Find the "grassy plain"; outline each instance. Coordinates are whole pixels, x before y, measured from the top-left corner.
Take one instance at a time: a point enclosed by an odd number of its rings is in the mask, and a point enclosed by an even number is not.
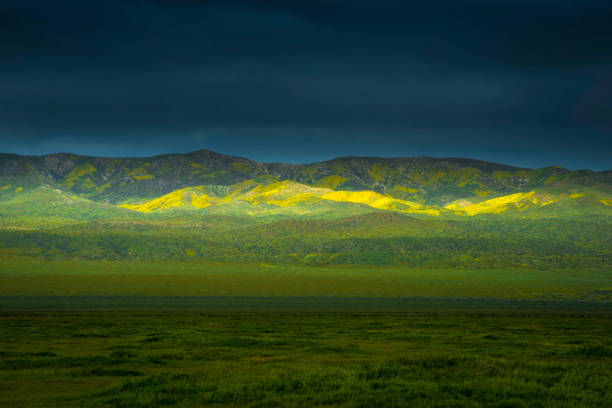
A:
[[[420,311],[391,313],[303,312],[72,312],[5,312],[0,315],[0,407],[155,407],[236,406],[269,407],[339,406],[352,407],[609,407],[612,384],[612,329],[610,314],[567,313],[497,312],[471,311],[440,312]]]
[[[429,269],[400,266],[377,267],[371,266],[313,266],[209,263],[198,261],[139,261],[135,260],[95,261],[88,260],[68,261],[33,259],[10,259],[3,259],[0,269],[0,296],[96,296],[111,295],[134,296],[270,296],[284,297],[307,296],[372,297],[466,297],[512,299],[536,299],[611,300],[612,282],[608,269],[583,269],[578,272],[571,269],[555,269],[511,268],[490,270],[461,268],[447,269]]]

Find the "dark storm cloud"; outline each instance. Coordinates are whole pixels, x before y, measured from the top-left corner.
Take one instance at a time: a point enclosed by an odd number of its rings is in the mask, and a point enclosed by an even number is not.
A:
[[[291,160],[306,161],[343,154],[430,155],[476,155],[491,160],[536,149],[542,160],[530,159],[533,166],[552,163],[595,168],[612,167],[612,102],[612,3],[604,1],[440,1],[424,4],[402,1],[245,1],[149,0],[84,2],[0,0],[0,150],[40,153],[58,149],[119,155],[208,148],[269,160],[272,149],[279,161],[296,147],[304,156],[293,155]]]

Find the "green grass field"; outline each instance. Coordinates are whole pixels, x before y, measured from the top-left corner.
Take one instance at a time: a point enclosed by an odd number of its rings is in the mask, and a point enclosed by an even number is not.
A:
[[[545,269],[511,268],[500,270],[472,269],[424,269],[398,266],[386,267],[367,267],[331,266],[327,267],[281,266],[262,264],[236,264],[160,261],[48,261],[33,259],[3,260],[0,269],[0,296],[31,296],[54,295],[66,296],[111,295],[138,296],[278,296],[282,297],[303,296],[374,297],[462,297],[520,299],[564,299],[609,301],[612,284],[609,271],[604,269],[574,271],[570,269]]]
[[[455,268],[429,269],[406,266],[311,266],[164,260],[52,260],[13,256],[3,258],[0,267],[0,407],[197,407],[202,406],[303,407],[604,407],[612,398],[612,282],[607,268],[558,269],[509,267],[501,269]]]
[[[575,310],[571,313],[496,312],[440,312],[432,309],[418,312],[376,313],[302,312],[63,312],[5,312],[0,315],[0,407],[185,407],[208,406],[293,407],[314,406],[381,407],[609,407],[612,384],[612,328],[610,314],[591,314]]]

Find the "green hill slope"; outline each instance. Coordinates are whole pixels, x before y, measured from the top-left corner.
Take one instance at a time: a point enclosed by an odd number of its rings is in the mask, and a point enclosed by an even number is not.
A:
[[[39,156],[0,155],[0,202],[4,201],[3,217],[58,213],[58,205],[43,211],[46,188],[64,196],[65,209],[59,212],[73,219],[89,219],[92,214],[99,213],[109,217],[131,217],[123,210],[168,216],[175,211],[193,210],[189,216],[196,217],[201,213],[267,217],[341,217],[379,210],[440,217],[487,215],[526,216],[572,216],[588,214],[612,215],[612,172],[572,171],[559,167],[525,169],[468,159],[400,158],[391,159],[360,157],[346,157],[318,163],[299,165],[276,163],[263,163],[207,151],[197,151],[192,153],[165,155],[148,158],[102,158],[63,154]],[[24,194],[39,187],[38,198]],[[112,211],[106,204],[122,207],[122,212]],[[31,198],[18,204],[18,195]],[[94,211],[95,203],[105,204]]]
[[[35,186],[20,186],[15,188],[5,189],[0,196],[0,227],[21,228],[49,228],[61,225],[86,223],[98,220],[115,220],[136,221],[143,218],[140,214],[135,214],[112,205],[96,202],[70,194],[56,187],[45,184]]]
[[[0,154],[0,261],[29,258],[123,260],[240,263],[275,265],[398,265],[402,268],[480,269],[485,270],[511,268],[609,271],[612,245],[612,172],[571,171],[557,167],[541,169],[522,169],[465,159],[406,158],[392,159],[346,157],[320,163],[297,165],[258,162],[204,151],[187,154],[128,159],[93,158],[67,154],[32,157]]]
[[[0,155],[0,178],[37,174],[62,186],[67,190],[96,201],[117,203],[136,198],[156,198],[186,187],[199,186],[231,186],[249,180],[260,182],[266,180],[293,181],[313,187],[347,191],[373,191],[390,197],[430,206],[444,206],[459,199],[497,196],[543,188],[581,185],[611,187],[612,183],[612,172],[572,171],[556,166],[539,169],[524,169],[467,159],[403,158],[390,159],[357,157],[346,157],[318,163],[299,165],[276,163],[261,163],[242,158],[224,155],[208,151],[197,151],[192,153],[156,156],[149,158],[101,158],[64,154],[37,156]]]

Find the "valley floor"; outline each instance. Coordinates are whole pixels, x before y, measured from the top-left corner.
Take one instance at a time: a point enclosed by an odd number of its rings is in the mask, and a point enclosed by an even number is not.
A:
[[[203,309],[198,312],[161,311],[87,312],[10,312],[4,302],[0,314],[0,407],[160,407],[232,406],[273,407],[338,406],[353,407],[602,407],[610,404],[612,387],[612,313],[575,306],[561,311],[525,308],[459,308],[449,310],[436,307],[404,309],[410,312],[240,311],[226,312]]]
[[[371,297],[485,298],[537,300],[564,300],[612,303],[610,267],[577,269],[527,268],[513,267],[493,269],[451,268],[429,269],[398,265],[390,266],[347,265],[343,266],[306,266],[209,262],[120,260],[113,261],[24,259],[0,259],[0,296],[179,296],[202,297],[227,296],[250,297]]]

